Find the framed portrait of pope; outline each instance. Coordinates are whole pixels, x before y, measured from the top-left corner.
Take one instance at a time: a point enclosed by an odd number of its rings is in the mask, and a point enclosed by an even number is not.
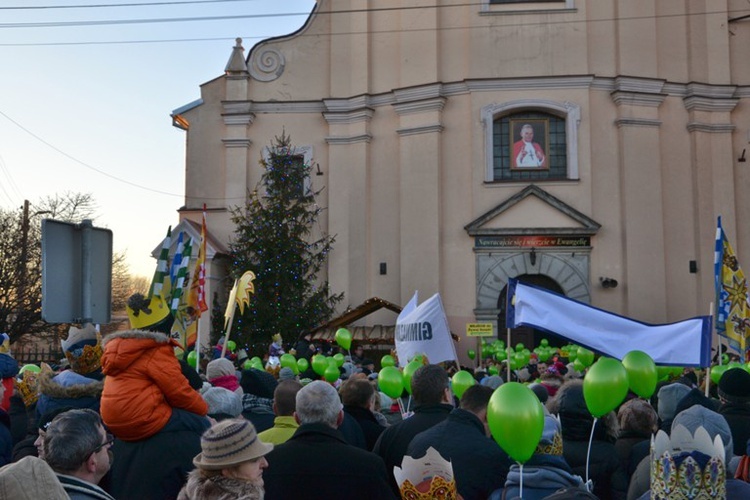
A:
[[[547,119],[511,119],[509,128],[511,133],[510,144],[512,143],[510,164],[512,170],[545,170],[549,169],[547,149],[549,142],[549,124]]]

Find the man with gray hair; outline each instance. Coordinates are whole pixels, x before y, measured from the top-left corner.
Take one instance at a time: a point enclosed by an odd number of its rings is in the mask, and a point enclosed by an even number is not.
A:
[[[97,485],[110,469],[112,459],[110,450],[115,438],[104,430],[100,415],[91,409],[77,409],[62,413],[54,418],[47,429],[43,444],[45,459],[55,472],[63,487],[71,498],[82,499],[114,500],[115,499]]]
[[[323,381],[315,381],[300,389],[296,396],[294,417],[300,426],[287,442],[277,446],[266,457],[269,465],[264,474],[266,498],[345,499],[389,499],[396,498],[389,486],[384,463],[377,455],[349,445],[337,429],[344,417],[342,403],[336,390],[329,384]]]

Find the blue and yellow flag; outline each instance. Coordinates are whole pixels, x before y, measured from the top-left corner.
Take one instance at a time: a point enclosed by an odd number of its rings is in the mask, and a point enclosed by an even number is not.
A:
[[[718,217],[716,236],[715,257],[716,318],[716,332],[728,340],[729,347],[741,353],[743,358],[749,346],[748,339],[750,332],[750,321],[748,317],[748,288],[742,269],[721,225],[721,217]]]

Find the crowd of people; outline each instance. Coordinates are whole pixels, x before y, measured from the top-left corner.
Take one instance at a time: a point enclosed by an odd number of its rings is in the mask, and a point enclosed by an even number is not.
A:
[[[509,373],[466,368],[476,380],[458,399],[451,388],[451,375],[458,367],[425,363],[411,376],[410,390],[394,400],[380,391],[374,363],[359,345],[347,353],[338,381],[328,382],[311,370],[301,373],[275,364],[269,371],[237,364],[242,360],[221,348],[200,373],[174,355],[174,341],[159,329],[116,332],[103,339],[91,324],[80,328],[72,327],[63,345],[66,358],[59,366],[18,366],[9,351],[9,338],[0,336],[0,498],[153,499],[359,499],[430,498],[430,493],[404,489],[393,472],[409,458],[419,459],[435,451],[450,464],[456,494],[465,500],[482,499],[602,498],[613,499],[671,498],[664,476],[675,471],[654,466],[665,462],[651,452],[654,433],[688,433],[692,438],[705,431],[711,440],[719,436],[724,450],[718,460],[726,473],[691,488],[699,492],[711,487],[728,498],[750,498],[748,443],[750,436],[750,374],[742,368],[727,369],[710,397],[705,396],[695,372],[687,368],[680,376],[660,383],[650,401],[631,394],[616,410],[600,418],[592,417],[585,401],[583,377],[559,352],[546,364],[532,356],[528,365],[510,373],[511,381],[526,383],[544,407],[544,429],[534,455],[524,464],[515,463],[491,436],[489,418],[492,394],[505,383]],[[286,346],[278,336],[269,347],[269,356],[279,357],[287,347],[302,358],[318,350],[308,335]],[[697,468],[717,463],[698,458]]]

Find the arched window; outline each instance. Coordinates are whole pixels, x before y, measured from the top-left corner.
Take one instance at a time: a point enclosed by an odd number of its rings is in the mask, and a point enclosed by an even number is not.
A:
[[[580,108],[575,104],[540,100],[523,100],[485,106],[482,110],[482,119],[485,130],[486,171],[485,182],[521,182],[555,180],[578,180],[577,130],[580,119]]]

